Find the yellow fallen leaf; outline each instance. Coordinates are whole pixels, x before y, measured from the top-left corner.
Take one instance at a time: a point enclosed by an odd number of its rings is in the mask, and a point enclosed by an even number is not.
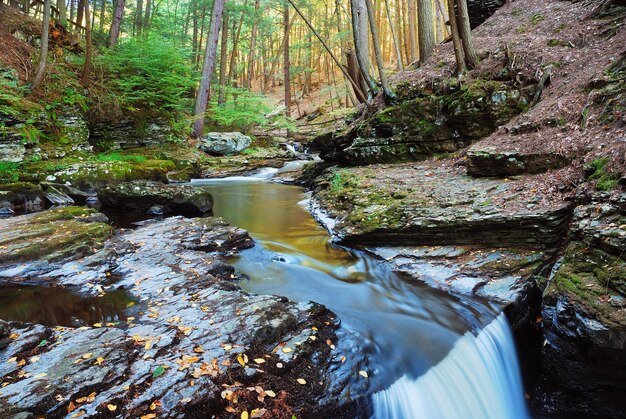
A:
[[[227,411],[231,413],[236,413],[236,411],[232,406],[228,406],[224,409]]]
[[[258,364],[262,364],[266,362],[264,359],[260,358],[256,358],[255,357],[254,362]]]
[[[7,363],[16,363],[17,361],[17,357],[13,357],[9,359],[8,358]]]
[[[368,373],[366,371],[362,370],[360,372],[359,370],[359,375],[360,375],[365,378],[368,378]]]
[[[102,327],[102,323],[97,323],[93,324],[93,327],[99,328]]]
[[[79,411],[72,415],[71,418],[75,418],[83,416],[86,412],[81,410],[82,411]]]
[[[194,348],[193,352],[198,353],[202,353],[206,352],[200,347],[197,347],[195,348]]]
[[[243,411],[241,414],[241,419],[248,419],[249,417],[249,415],[247,411]]]
[[[282,350],[284,353],[288,353],[292,351],[293,350],[289,347],[286,346],[282,348]]]
[[[37,362],[40,358],[39,356],[34,356],[30,358],[30,362],[33,363]]]
[[[107,404],[107,409],[112,412],[116,411],[117,410],[117,406],[112,404]]]
[[[93,353],[86,353],[82,355],[82,358],[85,359],[90,359],[93,355]]]
[[[306,384],[306,380],[302,379],[303,378],[298,378],[297,381],[299,384],[304,385]]]
[[[24,366],[26,363],[25,359],[20,360],[17,364],[19,366]]]
[[[153,419],[157,417],[157,415],[153,413],[149,413],[151,414],[148,414],[141,416],[141,419]]]
[[[153,341],[150,340],[146,341],[144,348],[145,350],[149,350],[151,348],[152,342]]]
[[[95,362],[94,365],[102,365],[103,361],[104,363],[104,358],[102,357],[98,357]]]
[[[270,390],[266,390],[265,393],[268,396],[272,398],[276,397],[276,395],[274,391]]]
[[[266,409],[262,408],[252,409],[250,417],[254,419],[255,418],[260,418],[264,416],[267,411]]]
[[[34,377],[32,378],[39,379],[47,376],[47,373],[43,372],[45,373],[41,373],[34,375]]]

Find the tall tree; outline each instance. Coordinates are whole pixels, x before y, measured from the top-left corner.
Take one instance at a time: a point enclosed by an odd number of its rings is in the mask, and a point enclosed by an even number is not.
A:
[[[211,78],[215,64],[218,41],[225,0],[214,0],[212,11],[212,16],[207,41],[200,86],[196,97],[195,110],[195,120],[193,128],[193,137],[198,138],[203,135],[205,120],[205,113],[208,105],[211,83]]]
[[[462,41],[460,35],[458,25],[458,21],[456,13],[455,3],[453,0],[449,0],[447,3],[451,32],[457,67],[457,73],[460,74],[466,71],[466,67]]]
[[[136,33],[137,35],[141,35],[143,26],[143,0],[137,0],[137,4],[135,18],[135,23]]]
[[[401,70],[404,68],[402,60],[402,55],[398,39],[396,32],[396,28],[394,26],[391,15],[389,0],[384,0],[385,2],[386,11],[389,25],[395,50],[397,62],[397,70]]]
[[[223,14],[222,34],[221,38],[220,57],[219,91],[218,98],[218,105],[224,104],[225,100],[225,87],[227,67],[227,62],[228,56],[227,52],[228,44],[228,24],[229,13],[227,7]]]
[[[389,86],[384,68],[384,64],[381,51],[375,16],[371,0],[365,0],[368,16],[376,60],[383,92],[386,100],[391,100],[395,98],[395,95]]]
[[[285,116],[290,117],[291,98],[290,75],[290,56],[289,52],[290,46],[289,34],[290,30],[289,21],[289,5],[285,1],[283,9],[283,22],[284,44],[284,62],[283,66],[284,74],[284,90],[285,112]]]
[[[50,0],[45,0],[44,5],[42,28],[41,43],[41,49],[38,67],[36,73],[31,89],[34,90],[37,88],[43,79],[44,76],[48,52],[49,36],[50,7]]]
[[[466,0],[456,0],[458,21],[459,23],[459,29],[464,51],[466,64],[471,68],[473,68],[477,66],[479,62],[478,56],[474,47],[467,4]]]
[[[420,62],[423,63],[431,56],[435,46],[434,15],[434,10],[432,0],[420,0],[418,6],[418,33],[419,55]]]
[[[258,20],[259,18],[258,13],[260,6],[260,0],[255,0],[255,4],[253,20],[253,25],[251,31],[250,46],[248,58],[248,62],[247,77],[245,86],[250,89],[252,88],[253,71],[255,60],[256,45],[258,24]]]
[[[125,0],[117,0],[113,18],[112,20],[109,39],[109,47],[114,48],[118,40],[124,11],[125,4]]]
[[[367,12],[364,0],[351,0],[352,27],[356,58],[363,77],[368,87],[369,96],[375,96],[378,90],[376,85],[368,70],[371,68],[369,57],[368,22]]]
[[[419,0],[407,0],[408,8],[407,12],[408,14],[408,26],[409,44],[410,56],[409,63],[411,64],[415,62],[418,57],[417,42],[418,36],[416,32],[417,25],[416,24],[416,2]]]
[[[83,85],[86,85],[89,79],[91,69],[92,49],[92,39],[91,22],[90,15],[89,0],[84,0],[85,23],[86,27],[85,28],[86,44],[85,59],[82,72],[82,81]]]
[[[66,25],[67,27],[67,11],[66,4],[65,0],[57,0],[56,2],[56,6],[58,13],[58,23],[65,27]]]
[[[145,6],[145,10],[143,24],[143,30],[146,35],[148,33],[151,20],[151,15],[152,1],[150,0],[146,0]]]

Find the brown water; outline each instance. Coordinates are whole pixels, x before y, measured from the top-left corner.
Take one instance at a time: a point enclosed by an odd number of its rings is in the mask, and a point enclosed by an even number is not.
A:
[[[234,225],[248,230],[256,242],[256,246],[232,258],[230,262],[240,271],[248,275],[250,279],[239,284],[246,290],[253,293],[282,295],[296,301],[313,301],[323,304],[336,313],[346,328],[360,336],[367,351],[363,355],[377,372],[377,377],[388,377],[384,381],[390,382],[405,373],[417,377],[443,358],[465,331],[479,329],[494,318],[495,312],[482,301],[465,298],[461,300],[415,281],[403,279],[392,271],[386,263],[364,252],[333,245],[327,231],[320,226],[305,207],[303,190],[299,187],[268,183],[258,179],[235,178],[222,180],[199,180],[191,183],[210,190],[214,197],[214,213]]]
[[[53,287],[22,285],[2,285],[0,289],[0,319],[36,323],[51,326],[66,326],[77,327],[85,325],[115,323],[126,320],[126,309],[135,304],[129,294],[123,291],[111,291],[100,297],[89,297],[77,294],[60,287]]]

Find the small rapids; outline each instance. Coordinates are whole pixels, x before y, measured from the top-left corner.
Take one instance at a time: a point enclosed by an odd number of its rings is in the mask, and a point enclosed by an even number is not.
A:
[[[516,356],[515,347],[508,322],[504,314],[500,314],[475,337],[470,331],[460,338],[446,357],[426,373],[416,379],[411,379],[404,375],[389,388],[373,395],[374,418],[402,419],[406,418],[479,419],[520,419],[527,418],[528,414],[523,396],[522,382]]]

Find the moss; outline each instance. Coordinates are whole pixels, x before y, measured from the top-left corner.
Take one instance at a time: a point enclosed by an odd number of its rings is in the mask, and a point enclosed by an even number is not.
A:
[[[589,180],[596,180],[596,189],[602,191],[608,191],[614,189],[618,184],[619,174],[615,173],[611,173],[607,170],[607,166],[609,162],[607,158],[604,157],[593,160],[590,165],[590,169],[594,172],[589,176]]]
[[[567,248],[561,265],[555,274],[547,293],[566,293],[572,301],[582,305],[591,314],[606,322],[626,326],[626,312],[616,307],[612,306],[608,300],[611,295],[619,294],[626,295],[626,264],[623,259],[610,255],[603,251],[595,248],[590,249],[578,242],[573,242]]]

